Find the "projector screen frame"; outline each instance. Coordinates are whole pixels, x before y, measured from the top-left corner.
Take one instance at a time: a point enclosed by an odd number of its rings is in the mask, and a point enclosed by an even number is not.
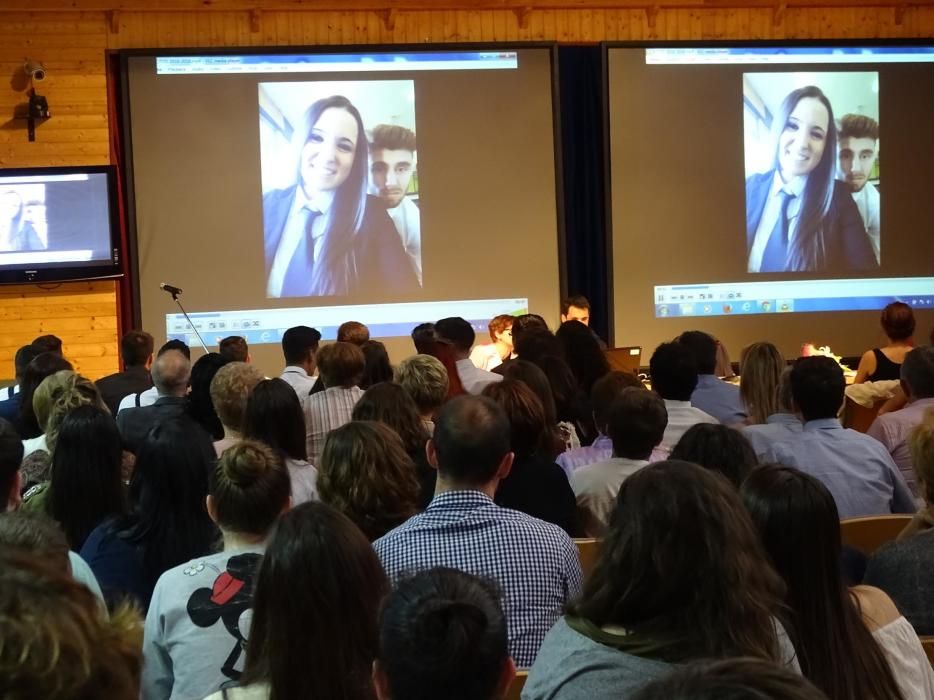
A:
[[[502,43],[480,42],[404,44],[362,44],[342,45],[282,46],[137,48],[114,51],[118,68],[121,167],[118,172],[122,186],[122,203],[126,221],[128,270],[132,272],[129,280],[132,327],[142,327],[142,299],[140,283],[138,233],[135,203],[135,185],[129,87],[129,62],[130,58],[147,57],[250,55],[416,53],[471,51],[516,51],[532,49],[547,49],[549,54],[552,123],[552,139],[555,187],[556,237],[558,268],[558,287],[561,297],[567,295],[567,269],[561,123],[560,114],[560,86],[558,66],[558,43],[551,41],[515,42]],[[553,301],[553,316],[557,320],[560,298]],[[178,281],[167,279],[170,283]]]

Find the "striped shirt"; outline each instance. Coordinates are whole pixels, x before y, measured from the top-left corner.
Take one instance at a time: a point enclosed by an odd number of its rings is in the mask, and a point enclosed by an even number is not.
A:
[[[332,387],[321,392],[307,396],[302,403],[305,416],[307,458],[310,463],[315,465],[319,463],[327,433],[351,421],[352,412],[356,403],[364,393],[358,386],[348,388]]]

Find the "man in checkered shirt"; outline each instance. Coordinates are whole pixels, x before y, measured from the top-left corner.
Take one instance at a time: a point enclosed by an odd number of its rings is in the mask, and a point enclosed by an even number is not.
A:
[[[373,543],[390,579],[395,582],[404,575],[439,566],[453,568],[494,581],[501,590],[508,628],[510,652],[518,667],[531,667],[544,636],[561,615],[566,602],[581,592],[581,568],[575,545],[561,528],[516,511],[497,506],[493,500],[499,482],[508,476],[514,456],[510,451],[510,423],[501,408],[486,397],[464,396],[448,402],[437,416],[434,435],[427,448],[429,461],[438,469],[436,495],[426,510]]]

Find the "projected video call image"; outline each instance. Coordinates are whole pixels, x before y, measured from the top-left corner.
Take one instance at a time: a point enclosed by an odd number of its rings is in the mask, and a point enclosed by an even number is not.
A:
[[[793,73],[745,73],[743,80],[747,271],[751,273],[826,272],[831,273],[876,270],[881,264],[879,137],[879,77],[877,72],[801,72]]]
[[[40,251],[48,248],[48,231],[45,210],[45,184],[17,184],[15,185],[0,185],[0,252]]]
[[[258,87],[263,204],[266,295],[270,298],[321,296],[353,296],[369,291],[383,295],[406,294],[421,288],[422,271],[414,80],[337,82],[333,81],[260,83]]]

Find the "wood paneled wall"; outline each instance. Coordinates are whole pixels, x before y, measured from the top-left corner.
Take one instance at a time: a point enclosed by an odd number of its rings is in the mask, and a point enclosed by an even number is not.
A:
[[[196,3],[191,0],[151,3],[151,7],[177,7],[181,11],[144,11],[145,3],[123,0],[1,0],[0,17],[0,167],[105,164],[110,161],[105,64],[105,51],[124,48],[373,44],[444,42],[550,41],[584,43],[612,40],[675,40],[863,38],[917,38],[934,36],[934,7],[929,1],[909,3],[886,0],[872,2],[829,0],[778,2],[649,2],[638,8],[631,0],[565,3],[579,9],[555,7],[560,3],[530,0],[516,9],[488,9],[515,4],[507,1],[463,0],[464,9],[319,11],[306,9],[315,3],[295,4],[295,11],[266,10],[275,0],[236,3],[234,12],[231,2]],[[115,284],[103,282],[94,284],[65,284],[53,291],[32,287],[0,288],[0,377],[12,377],[12,351],[38,334],[52,331],[64,339],[68,357],[92,379],[117,370],[117,316]],[[15,106],[26,101],[22,86],[15,76],[26,56],[43,62],[49,72],[39,91],[48,97],[53,118],[39,127],[36,143],[27,143],[25,125],[12,119]],[[385,7],[399,7],[399,2],[386,0]],[[354,0],[352,7],[371,6]]]

